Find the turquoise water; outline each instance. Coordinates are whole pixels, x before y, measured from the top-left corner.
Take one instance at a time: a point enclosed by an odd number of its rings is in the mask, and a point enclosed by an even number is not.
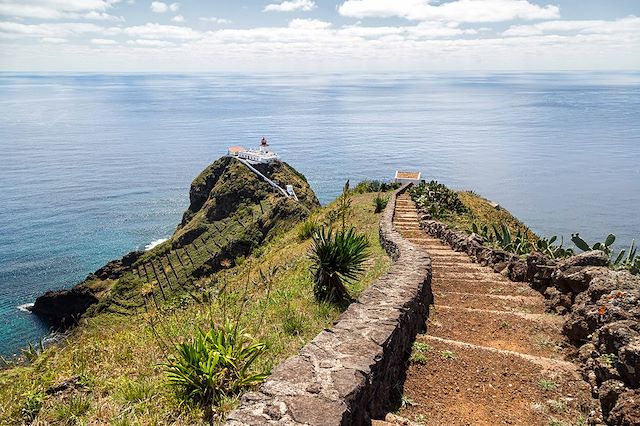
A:
[[[333,199],[346,179],[391,178],[396,168],[421,170],[427,179],[437,179],[455,188],[472,189],[502,204],[542,235],[580,233],[589,240],[614,232],[622,244],[640,236],[640,74],[552,74],[315,76],[129,75],[0,74],[0,353],[8,354],[46,334],[48,328],[19,308],[46,290],[69,287],[111,259],[170,235],[187,205],[190,180],[232,145],[253,145],[265,135],[282,158],[305,174],[323,203]]]

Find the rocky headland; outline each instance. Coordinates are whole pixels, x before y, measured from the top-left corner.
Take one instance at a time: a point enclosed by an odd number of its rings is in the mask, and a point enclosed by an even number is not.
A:
[[[224,267],[232,266],[234,259],[246,255],[276,234],[288,229],[321,205],[303,175],[282,161],[256,165],[260,172],[283,187],[293,185],[299,202],[281,195],[235,158],[222,157],[208,167],[194,179],[189,192],[190,204],[176,230],[170,239],[146,252],[132,252],[103,266],[71,289],[48,291],[36,299],[32,312],[57,327],[65,328],[74,324],[83,316],[108,311],[123,313],[140,308],[149,301],[168,298],[171,293],[184,290],[173,283],[173,277],[185,290],[198,278],[212,274]]]

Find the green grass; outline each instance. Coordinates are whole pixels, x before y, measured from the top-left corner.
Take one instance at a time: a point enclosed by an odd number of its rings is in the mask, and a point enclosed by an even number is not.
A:
[[[442,359],[449,360],[453,360],[456,358],[456,354],[453,351],[447,350],[443,351],[442,350],[441,355]]]
[[[557,384],[554,382],[550,380],[546,379],[541,379],[538,381],[538,385],[542,390],[549,391],[555,390],[557,388]]]
[[[296,353],[319,332],[330,325],[340,313],[334,305],[315,301],[308,253],[311,241],[298,239],[302,223],[286,231],[282,230],[261,249],[212,275],[195,279],[190,294],[175,290],[166,303],[150,304],[147,312],[139,309],[128,315],[121,315],[106,309],[94,317],[83,320],[83,325],[75,329],[62,345],[45,349],[30,366],[19,366],[0,372],[0,425],[21,424],[24,407],[40,423],[55,423],[64,413],[77,423],[108,424],[161,424],[190,425],[204,424],[202,408],[186,406],[179,407],[180,402],[175,393],[167,385],[166,375],[161,364],[166,362],[167,350],[159,341],[177,342],[192,338],[198,327],[205,328],[211,319],[221,321],[223,304],[216,296],[225,287],[226,317],[237,316],[243,305],[240,325],[261,341],[267,344],[267,353],[256,361],[255,368],[269,370],[288,357]],[[388,271],[391,263],[378,241],[379,217],[374,212],[372,201],[376,194],[353,195],[351,213],[347,223],[366,235],[371,244],[364,274],[356,281],[348,285],[349,293],[356,298],[378,277]],[[46,395],[46,388],[78,376],[83,386],[71,396],[66,393]],[[270,288],[261,284],[260,272],[276,267],[277,271],[273,277]],[[238,400],[230,399],[220,404],[221,415],[235,407]],[[322,223],[331,205],[315,212],[311,219]],[[196,255],[202,257],[206,254],[202,249]],[[40,403],[33,395],[43,396]],[[140,285],[130,281],[127,285]]]

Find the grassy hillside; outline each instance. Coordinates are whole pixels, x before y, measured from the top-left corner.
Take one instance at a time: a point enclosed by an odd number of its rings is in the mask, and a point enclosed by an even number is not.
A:
[[[190,425],[203,423],[203,412],[197,407],[182,404],[168,385],[163,365],[174,343],[190,339],[198,328],[206,328],[212,318],[218,325],[225,317],[240,318],[240,324],[256,337],[267,344],[266,356],[259,358],[256,368],[270,368],[297,351],[340,314],[334,305],[319,302],[314,298],[308,254],[311,242],[300,238],[301,222],[289,202],[264,194],[269,203],[261,202],[262,209],[254,203],[236,204],[232,219],[217,217],[216,209],[227,208],[229,200],[216,196],[203,196],[209,187],[210,194],[232,193],[234,188],[212,190],[217,184],[226,185],[230,179],[215,180],[210,171],[195,180],[192,188],[191,206],[173,239],[136,259],[132,269],[115,280],[98,280],[108,294],[67,338],[65,344],[47,349],[28,366],[11,368],[0,373],[0,424],[109,424],[118,425],[141,424],[167,424]],[[367,235],[371,245],[366,274],[348,290],[356,296],[389,268],[390,261],[378,242],[379,219],[372,204],[375,194],[354,195],[348,223]],[[236,257],[221,238],[248,240],[257,232],[261,233],[262,244],[253,244],[249,255]],[[322,223],[334,206],[330,205],[311,213],[314,220]],[[311,208],[316,202],[312,192],[300,195]],[[236,401],[232,399],[222,403],[221,413],[232,408]],[[293,178],[284,175],[288,184]]]

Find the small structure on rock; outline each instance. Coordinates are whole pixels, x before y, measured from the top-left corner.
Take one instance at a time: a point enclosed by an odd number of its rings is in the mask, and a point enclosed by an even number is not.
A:
[[[412,183],[415,185],[419,185],[421,182],[421,172],[401,171],[397,170],[395,173],[394,182],[403,184]]]
[[[248,149],[241,146],[228,147],[228,155],[234,157],[246,160],[254,164],[261,164],[268,163],[279,160],[279,156],[274,152],[269,149],[269,145],[267,139],[263,137],[260,144],[259,149]]]

